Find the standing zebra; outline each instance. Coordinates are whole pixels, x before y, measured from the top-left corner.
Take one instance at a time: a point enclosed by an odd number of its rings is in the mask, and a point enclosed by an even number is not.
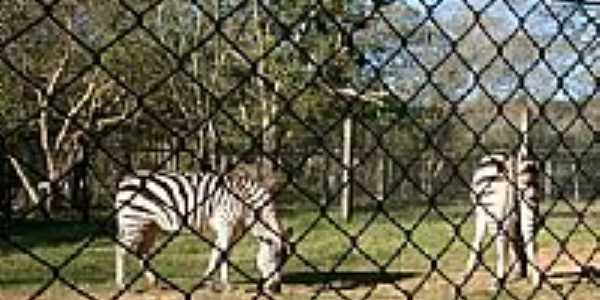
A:
[[[117,210],[118,234],[118,241],[116,245],[115,278],[118,286],[123,289],[124,265],[124,256],[129,251],[137,253],[143,268],[148,287],[156,284],[155,275],[145,267],[143,261],[146,260],[159,230],[170,232],[177,232],[186,228],[201,232],[208,227],[216,233],[216,238],[204,276],[210,278],[220,263],[220,282],[229,289],[228,274],[228,255],[234,239],[248,230],[260,242],[256,258],[257,267],[265,281],[263,286],[277,293],[280,289],[280,272],[281,266],[287,255],[287,245],[281,225],[276,216],[274,203],[268,190],[245,174],[218,175],[209,173],[186,174],[139,171],[132,175],[125,176],[118,185],[115,204]]]
[[[500,281],[504,279],[506,272],[505,268],[510,243],[512,248],[510,265],[512,269],[522,250],[523,240],[526,246],[526,257],[520,261],[522,272],[526,272],[527,263],[533,264],[534,271],[532,277],[534,285],[538,286],[540,278],[539,270],[536,265],[535,232],[535,221],[537,214],[538,189],[537,184],[539,171],[535,160],[522,156],[517,158],[511,157],[504,153],[497,153],[484,156],[480,161],[473,175],[471,197],[475,205],[475,235],[472,245],[472,251],[470,255],[465,273],[465,277],[471,276],[482,255],[481,248],[486,229],[489,229],[496,243],[496,277],[495,286],[500,287]]]

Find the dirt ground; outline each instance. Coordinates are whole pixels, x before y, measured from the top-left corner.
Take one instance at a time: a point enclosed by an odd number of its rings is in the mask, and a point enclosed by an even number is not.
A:
[[[196,291],[191,299],[241,300],[246,299],[309,299],[318,294],[320,299],[406,299],[408,294],[414,294],[414,299],[452,299],[454,288],[448,280],[459,280],[458,274],[442,274],[436,273],[427,277],[420,276],[404,279],[397,282],[363,285],[359,282],[349,284],[335,283],[331,286],[317,285],[285,284],[282,294],[275,296],[260,295],[255,292],[248,291],[248,286],[241,286],[229,292],[216,292],[206,289]],[[600,253],[593,253],[594,247],[571,247],[562,251],[558,248],[541,248],[538,254],[539,264],[548,276],[548,281],[534,299],[558,299],[587,300],[600,294],[598,283],[600,276]],[[85,287],[81,288],[96,299],[146,300],[165,300],[186,299],[182,294],[172,290],[156,290],[142,293],[138,292],[129,292],[119,295],[114,289]],[[470,299],[488,299],[494,293],[489,290],[492,278],[487,272],[477,272],[462,289],[462,293]],[[64,287],[53,287],[34,299],[45,300],[76,300],[88,298]],[[33,292],[8,290],[0,288],[0,300],[20,300],[31,299]],[[520,298],[527,299],[532,291],[526,280],[509,282],[511,289]]]

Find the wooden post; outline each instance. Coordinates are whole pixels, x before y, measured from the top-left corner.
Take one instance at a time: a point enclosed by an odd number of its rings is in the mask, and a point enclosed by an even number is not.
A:
[[[427,159],[427,165],[426,163],[427,168],[426,177],[426,186],[427,198],[431,200],[433,193],[433,184],[434,166],[434,162],[433,153],[431,157]]]
[[[342,160],[343,164],[342,175],[342,179],[341,204],[342,216],[345,221],[350,221],[352,210],[352,160],[352,132],[353,122],[351,112],[346,117],[343,123],[343,155]]]
[[[12,199],[10,195],[9,189],[13,189],[9,184],[8,178],[9,174],[8,169],[6,166],[4,154],[2,152],[2,145],[0,145],[0,202],[2,205],[2,209],[4,216],[6,220],[11,220],[12,204]],[[2,142],[0,139],[0,143]]]
[[[331,193],[332,185],[330,185],[329,176],[330,178],[329,169],[329,160],[326,155],[322,157],[323,161],[323,168],[320,169],[321,172],[320,176],[322,188],[322,194],[320,200],[320,206],[323,207],[327,206],[331,198]]]
[[[220,157],[219,170],[221,174],[224,174],[229,171],[228,164],[229,166],[229,163],[228,158],[226,154],[222,154]]]
[[[516,189],[516,193],[510,193],[516,196],[516,202],[519,206],[519,217],[517,222],[519,227],[518,242],[523,247],[517,247],[517,258],[519,262],[521,276],[527,276],[528,263],[537,265],[537,249],[535,231],[532,232],[530,229],[535,227],[537,208],[537,203],[530,202],[523,198],[524,194],[520,192],[522,182],[518,173],[521,168],[522,161],[530,156],[529,149],[529,137],[530,111],[528,99],[522,111],[520,129],[521,138],[518,152],[516,162],[512,167],[511,177],[514,181]],[[533,272],[536,272],[535,267]]]
[[[82,162],[80,166],[81,184],[81,192],[80,196],[82,197],[83,207],[83,219],[85,223],[90,222],[91,216],[92,193],[90,192],[90,188],[89,184],[90,184],[88,176],[88,168],[90,167],[89,156],[88,150],[86,146],[83,150],[83,155]]]
[[[343,122],[342,168],[341,189],[341,204],[342,216],[344,220],[349,221],[352,213],[352,180],[353,172],[352,143],[353,113],[352,103],[349,103],[350,109]],[[353,89],[338,89],[334,92],[336,96],[343,95],[347,101],[369,101],[379,103],[379,98],[387,95],[387,92],[369,93],[367,94],[359,93]]]
[[[386,165],[386,187],[389,183],[390,184],[393,186],[395,191],[396,189],[394,185],[396,184],[393,182],[393,178],[395,178],[394,173],[394,163],[392,158],[390,157],[385,157]],[[396,194],[397,193],[393,193],[393,195]],[[392,196],[392,195],[388,195],[388,196]]]
[[[313,175],[313,168],[314,162],[313,164],[314,156],[310,155],[312,156],[307,157],[305,163],[304,171],[304,175],[307,179],[311,180]]]
[[[518,163],[523,160],[524,157],[528,155],[529,139],[529,129],[530,117],[529,106],[526,104],[522,112],[520,128],[521,140],[518,156]]]
[[[571,165],[572,174],[573,182],[573,191],[574,201],[578,201],[580,200],[579,181],[579,177],[577,171],[577,163],[575,162],[574,161]]]
[[[545,162],[544,183],[544,199],[549,200],[551,199],[552,195],[552,174],[553,170],[552,161],[548,160]]]
[[[377,166],[376,175],[377,181],[376,200],[379,201],[383,201],[385,197],[386,189],[386,179],[385,156],[383,151],[380,151],[380,155],[377,159]]]
[[[427,187],[427,166],[428,160],[424,157],[426,156],[421,156],[420,161],[420,189],[420,193],[422,200],[427,200],[429,195],[428,196]]]

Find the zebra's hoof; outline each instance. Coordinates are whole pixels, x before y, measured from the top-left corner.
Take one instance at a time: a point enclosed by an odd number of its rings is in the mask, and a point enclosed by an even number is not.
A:
[[[276,294],[280,294],[281,292],[281,283],[279,282],[275,283],[274,283],[268,287],[269,292]]]
[[[143,294],[149,291],[150,291],[150,289],[146,287],[141,287],[143,288],[137,288],[132,291],[136,294]]]
[[[233,291],[234,289],[234,287],[230,284],[226,284],[214,282],[210,283],[209,287],[212,292],[219,293],[228,293]]]
[[[492,283],[489,288],[490,291],[500,291],[506,288],[504,282],[500,281],[502,280],[497,280]]]
[[[197,288],[208,289],[215,291],[218,287],[217,288],[217,283],[212,280],[213,279],[209,279],[201,282],[197,285]]]

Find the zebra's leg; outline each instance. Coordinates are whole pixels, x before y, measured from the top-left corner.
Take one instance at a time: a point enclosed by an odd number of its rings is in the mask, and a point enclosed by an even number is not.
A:
[[[510,268],[509,272],[517,272],[516,276],[520,278],[525,278],[527,275],[527,265],[526,261],[523,237],[520,232],[520,223],[518,219],[512,221],[510,225],[509,237],[510,251],[510,263],[509,261]]]
[[[532,273],[531,281],[533,286],[539,286],[541,282],[541,272],[536,262],[536,247],[535,242],[531,241],[530,241],[526,243],[526,257],[527,255],[526,263],[530,262],[532,264],[531,271],[532,269],[531,275]]]
[[[124,262],[126,254],[126,249],[121,244],[117,242],[115,245],[115,280],[116,284],[119,289],[123,289],[125,288],[124,281]]]
[[[499,228],[495,237],[496,245],[496,252],[497,258],[496,269],[495,288],[498,289],[502,288],[505,283],[506,279],[506,264],[507,260],[506,259],[508,255],[508,240],[506,231],[502,228]]]
[[[465,271],[463,276],[465,281],[471,276],[474,271],[476,267],[480,262],[479,259],[481,255],[481,247],[485,234],[486,228],[486,224],[485,215],[486,213],[484,209],[478,207],[475,211],[475,220],[476,218],[475,227],[475,234],[474,239],[472,243],[472,247]]]
[[[229,250],[229,244],[232,232],[232,228],[225,222],[219,224],[214,224],[213,228],[215,228],[216,234],[215,244],[211,252],[211,256],[206,270],[204,274],[206,278],[207,277],[211,277],[219,264],[220,267],[220,283],[223,284],[226,290],[229,290],[230,288],[228,280],[228,263],[227,254]]]
[[[226,226],[221,232],[218,236],[216,242],[217,246],[221,249],[220,264],[220,281],[223,285],[226,290],[231,290],[231,287],[229,283],[228,276],[228,258],[230,243],[232,232],[229,226]]]
[[[150,251],[153,246],[157,236],[158,230],[157,226],[153,224],[145,227],[142,233],[142,241],[138,249],[140,267],[144,270],[144,275],[146,282],[146,287],[145,289],[149,290],[156,286],[156,277],[148,268],[149,263],[148,259]]]
[[[539,286],[541,282],[541,272],[540,267],[537,263],[537,247],[535,239],[535,223],[534,225],[536,215],[535,210],[536,208],[530,203],[524,202],[521,208],[521,232],[523,237],[525,252],[526,259],[524,259],[524,263],[528,265],[531,264],[531,281],[534,286]]]
[[[531,283],[535,286],[539,286],[541,282],[541,271],[537,263],[537,246],[534,240],[533,234],[529,234],[524,238],[525,242],[525,248],[526,258],[524,262],[526,264],[531,264]]]
[[[133,249],[137,247],[136,242],[136,238],[137,231],[126,230],[122,228],[119,228],[115,244],[115,281],[116,285],[120,290],[125,288],[124,280],[125,274],[125,266],[127,255],[128,249]],[[120,222],[118,222],[119,227]]]
[[[208,279],[208,280],[212,280],[220,255],[221,251],[216,247],[212,247],[211,252],[211,253],[207,267],[204,273],[204,277]]]

